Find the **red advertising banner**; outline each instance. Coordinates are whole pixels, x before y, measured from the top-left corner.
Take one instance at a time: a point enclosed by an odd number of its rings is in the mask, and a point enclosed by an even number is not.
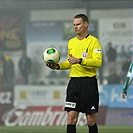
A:
[[[22,107],[14,107],[6,112],[2,115],[2,121],[3,121],[5,126],[60,126],[65,126],[66,124],[67,115],[65,111],[64,111],[62,106],[49,106],[39,107],[33,106],[35,107],[26,107],[28,108]],[[86,118],[84,114],[80,114],[79,117],[78,125],[80,125],[81,126],[86,124]]]
[[[67,115],[66,111],[63,110],[63,106],[42,106],[26,107],[22,106],[20,107],[13,107],[10,109],[5,111],[2,115],[2,120],[5,126],[65,126],[67,121]],[[80,113],[79,116],[78,120],[77,125],[82,126],[86,125],[86,118],[85,114]],[[105,123],[106,122],[99,117],[99,116],[106,117],[106,114],[104,110],[102,109],[99,115],[98,115],[98,124],[100,125],[104,125]]]

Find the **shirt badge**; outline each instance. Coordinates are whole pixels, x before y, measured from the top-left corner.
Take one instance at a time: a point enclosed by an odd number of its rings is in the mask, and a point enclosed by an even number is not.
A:
[[[82,58],[87,58],[88,57],[88,53],[84,52],[82,52]]]

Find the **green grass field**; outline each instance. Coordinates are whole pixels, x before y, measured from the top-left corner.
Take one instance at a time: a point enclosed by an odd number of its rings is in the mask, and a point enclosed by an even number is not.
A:
[[[4,126],[2,127],[1,125],[0,129],[0,133],[65,133],[66,127],[55,126],[37,127],[30,127],[32,126],[28,127],[4,127]],[[133,127],[129,126],[99,126],[99,133],[133,133]],[[77,127],[77,133],[88,133],[87,128],[86,126],[82,127]]]

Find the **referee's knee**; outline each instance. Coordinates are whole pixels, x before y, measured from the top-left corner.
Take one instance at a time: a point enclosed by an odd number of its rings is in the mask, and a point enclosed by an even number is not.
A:
[[[78,114],[73,112],[70,112],[68,113],[67,124],[76,124],[78,119]]]
[[[95,114],[90,114],[92,115],[87,115],[87,122],[89,126],[93,126],[96,122],[96,118]]]
[[[96,122],[95,120],[90,120],[89,122],[88,120],[88,124],[89,126],[93,126]]]
[[[77,123],[77,119],[76,118],[72,118],[68,117],[67,122],[67,124],[76,124]]]

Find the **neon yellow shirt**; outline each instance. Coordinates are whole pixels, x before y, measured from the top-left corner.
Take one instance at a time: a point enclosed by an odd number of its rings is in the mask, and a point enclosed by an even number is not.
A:
[[[82,63],[80,64],[75,64],[71,65],[67,59],[65,62],[59,64],[60,66],[60,70],[65,70],[70,69],[69,77],[91,77],[96,76],[96,72],[97,68],[99,68],[102,64],[102,48],[98,40],[98,39],[91,35],[87,36],[89,37],[82,39],[84,40],[80,40],[76,37],[73,38],[69,40],[68,45],[68,57],[69,59],[69,54],[71,54],[75,57],[78,58],[82,58]]]

